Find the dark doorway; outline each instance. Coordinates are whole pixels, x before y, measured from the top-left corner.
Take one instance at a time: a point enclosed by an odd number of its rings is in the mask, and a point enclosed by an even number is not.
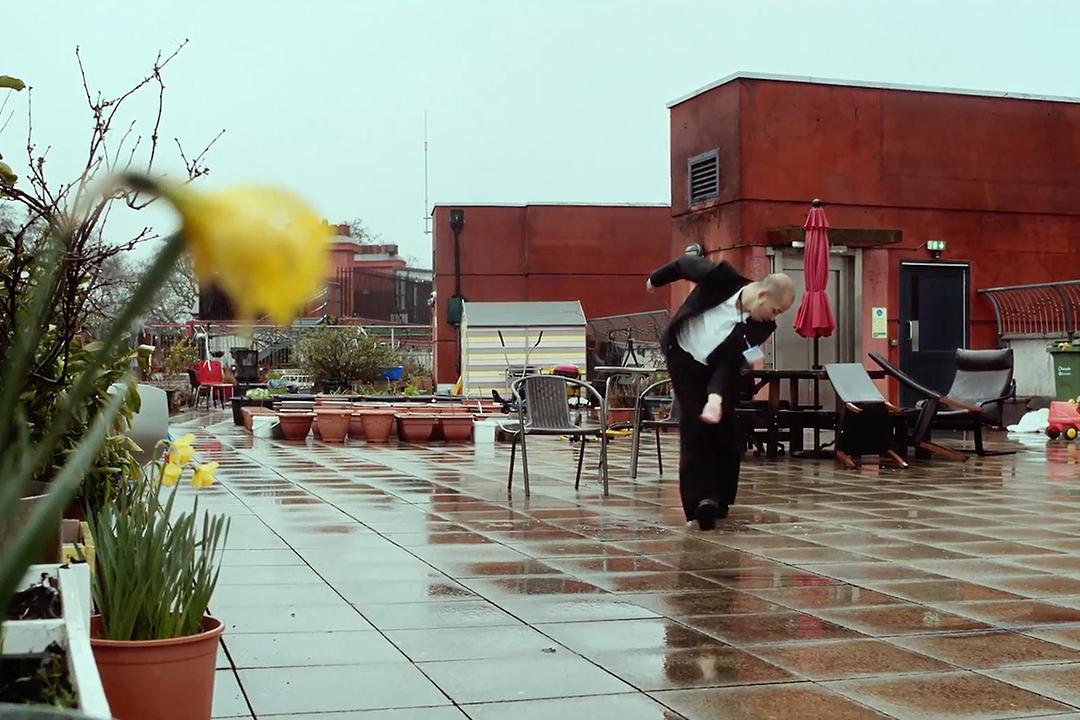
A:
[[[955,353],[957,349],[967,347],[969,341],[968,298],[969,266],[964,264],[905,262],[900,266],[900,350],[899,357],[901,370],[928,388],[943,393],[947,391],[953,379]],[[921,398],[911,390],[901,387],[901,402],[906,407],[910,407]]]

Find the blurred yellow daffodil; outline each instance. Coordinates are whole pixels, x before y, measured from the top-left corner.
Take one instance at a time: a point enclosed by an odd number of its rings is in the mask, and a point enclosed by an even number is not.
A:
[[[174,441],[170,444],[168,458],[170,464],[183,465],[189,462],[194,455],[195,450],[193,444],[195,438],[194,434],[188,433]]]
[[[181,474],[182,470],[180,465],[170,462],[164,466],[162,473],[162,484],[166,486],[172,486],[176,484]]]
[[[329,260],[330,226],[295,195],[277,188],[252,185],[235,187],[218,193],[201,193],[188,186],[162,186],[163,194],[176,206],[183,220],[182,234],[200,284],[213,282],[228,295],[240,320],[254,321],[265,312],[277,325],[285,325],[305,309],[308,302],[325,287]]]
[[[195,470],[194,474],[191,481],[192,486],[196,488],[204,488],[213,484],[215,477],[215,473],[218,466],[218,462],[211,462],[206,464],[198,465]]]

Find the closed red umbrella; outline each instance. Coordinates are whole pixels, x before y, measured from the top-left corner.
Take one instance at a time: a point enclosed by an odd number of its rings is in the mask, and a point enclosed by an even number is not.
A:
[[[815,200],[804,225],[806,230],[804,254],[804,270],[805,292],[795,318],[794,329],[800,336],[815,339],[829,336],[835,331],[835,323],[826,291],[829,273],[829,257],[828,222],[820,200]],[[815,367],[818,363],[816,342],[815,344]]]
[[[794,329],[800,336],[813,339],[813,370],[820,370],[819,349],[819,339],[831,335],[835,330],[835,322],[826,290],[829,276],[829,258],[828,221],[820,200],[815,199],[804,225],[806,230],[804,252],[804,277],[805,291],[793,325]],[[821,452],[819,428],[814,425],[814,449],[802,455],[806,457],[824,457],[829,454]],[[818,378],[814,378],[814,407],[820,407]]]

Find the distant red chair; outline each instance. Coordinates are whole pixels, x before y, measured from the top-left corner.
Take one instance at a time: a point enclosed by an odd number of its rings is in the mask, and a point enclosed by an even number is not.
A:
[[[207,388],[205,395],[207,399],[207,408],[210,409],[212,401],[219,400],[223,409],[227,400],[231,398],[232,392],[232,385],[224,382],[223,367],[221,361],[216,359],[197,363],[194,368],[198,385],[196,393],[196,407],[203,394],[202,389]]]

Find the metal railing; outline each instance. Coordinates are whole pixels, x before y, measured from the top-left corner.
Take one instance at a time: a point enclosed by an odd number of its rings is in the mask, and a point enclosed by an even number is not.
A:
[[[240,347],[258,350],[260,365],[270,368],[287,368],[295,364],[290,350],[304,334],[315,328],[334,327],[359,327],[366,334],[380,339],[389,344],[403,356],[428,368],[432,367],[432,335],[430,326],[418,325],[296,325],[286,328],[264,325],[247,325],[219,322],[195,323],[190,327],[180,324],[153,324],[143,327],[140,340],[155,345],[155,364],[159,365],[175,343],[186,337],[197,338],[196,346],[212,355],[218,352],[228,355],[232,348]]]
[[[999,338],[1003,341],[1020,338],[1072,338],[1076,336],[1080,319],[1080,280],[1010,286],[984,289],[977,291],[988,298],[994,310]]]

